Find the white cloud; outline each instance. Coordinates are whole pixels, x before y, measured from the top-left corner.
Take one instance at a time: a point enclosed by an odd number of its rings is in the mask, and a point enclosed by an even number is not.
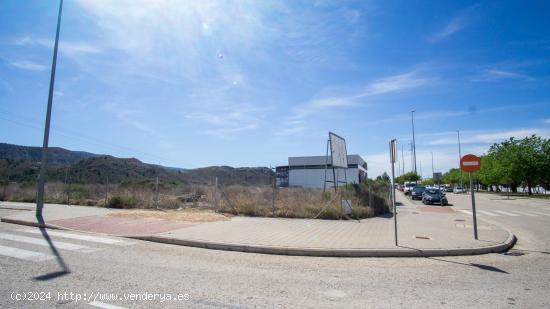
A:
[[[458,11],[442,28],[428,37],[428,42],[435,43],[441,41],[459,32],[471,24],[476,14],[476,10],[479,5],[476,4]]]
[[[386,77],[375,80],[367,84],[363,88],[352,91],[343,89],[331,90],[338,93],[335,95],[321,96],[315,97],[305,103],[301,104],[294,108],[291,116],[285,121],[286,127],[275,133],[276,135],[293,134],[299,128],[304,129],[304,118],[323,110],[339,107],[348,107],[361,104],[365,104],[365,99],[372,97],[414,89],[432,84],[435,80],[431,78],[424,77],[413,71],[405,73]]]
[[[259,109],[252,106],[228,104],[224,106],[204,106],[201,111],[194,112],[185,116],[188,119],[202,124],[204,126],[199,132],[228,140],[233,139],[239,132],[254,130],[260,126],[262,115],[265,111],[264,109]]]
[[[490,144],[502,141],[511,137],[522,138],[530,136],[534,134],[546,138],[550,137],[550,129],[546,128],[520,128],[504,131],[461,131],[461,143],[464,144]],[[457,143],[457,132],[447,132],[445,133],[440,133],[439,136],[446,135],[446,136],[431,140],[426,143],[428,145],[453,145]]]
[[[458,32],[463,29],[466,25],[464,20],[463,19],[459,17],[455,17],[450,20],[444,27],[437,32],[432,35],[429,39],[430,42],[437,42],[442,40]]]
[[[79,54],[97,54],[103,51],[96,45],[90,43],[82,42],[77,42],[67,41],[60,38],[59,47],[59,52],[64,53],[68,55],[75,56]],[[53,48],[54,44],[54,40],[52,39],[41,38],[29,36],[22,36],[17,38],[12,42],[16,45],[25,46],[37,46],[45,48]]]
[[[112,102],[101,105],[101,109],[115,116],[117,120],[119,120],[129,125],[138,130],[148,134],[159,139],[160,135],[156,130],[144,120],[145,118],[146,112],[134,106],[129,106],[126,104],[122,104],[120,100],[115,99]]]
[[[17,68],[26,70],[31,71],[41,71],[45,70],[49,67],[48,66],[41,64],[28,61],[11,61],[13,62],[9,62],[9,64]]]
[[[516,79],[529,80],[533,80],[533,78],[527,75],[507,70],[493,69],[488,69],[483,71],[482,71],[480,75],[472,79],[472,81],[477,82],[487,82],[505,79]]]
[[[417,169],[418,173],[422,172],[422,177],[429,178],[432,174],[431,155],[433,151],[434,164],[433,168],[435,172],[445,172],[452,168],[457,168],[459,159],[457,131],[418,134],[417,137],[416,153],[417,161]],[[511,137],[520,138],[531,136],[533,134],[546,138],[550,138],[550,129],[546,128],[521,128],[503,131],[484,131],[480,130],[474,131],[460,131],[461,138],[462,154],[470,153],[482,155],[488,152],[490,146],[494,143],[498,143]],[[389,153],[383,153],[363,155],[367,161],[369,168],[369,177],[373,178],[385,172],[390,174],[391,170],[391,166],[389,163]],[[400,174],[399,168],[404,164],[404,172],[411,171],[413,166],[411,152],[407,137],[401,141],[398,141],[398,161],[395,165],[396,176]],[[403,152],[401,150],[401,145],[404,145]]]

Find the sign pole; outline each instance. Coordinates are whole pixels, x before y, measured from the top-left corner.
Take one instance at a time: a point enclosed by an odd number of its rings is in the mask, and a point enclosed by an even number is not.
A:
[[[470,188],[471,192],[472,207],[472,211],[474,230],[474,236],[476,240],[478,240],[477,221],[476,217],[475,196],[473,185],[473,177],[472,173],[480,170],[481,164],[481,159],[476,156],[471,154],[467,154],[461,158],[460,163],[461,170],[469,173]]]
[[[469,174],[470,188],[471,192],[472,208],[473,217],[474,235],[475,239],[478,240],[477,222],[476,217],[476,209],[474,192],[473,185],[473,179],[471,171]]]
[[[395,165],[397,151],[396,146],[396,140],[394,139],[390,141],[390,153],[392,169],[392,180],[391,185],[392,203],[394,222],[394,230],[395,246],[398,246],[397,225],[397,218],[396,203],[395,182],[394,164]]]

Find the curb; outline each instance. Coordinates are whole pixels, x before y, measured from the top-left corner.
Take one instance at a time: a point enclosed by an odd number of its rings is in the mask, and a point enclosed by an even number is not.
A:
[[[430,257],[453,256],[478,255],[493,253],[501,253],[507,251],[513,247],[517,240],[514,234],[508,229],[502,227],[508,234],[508,239],[503,243],[485,247],[469,248],[441,249],[420,249],[408,248],[392,249],[388,248],[372,249],[362,249],[358,248],[346,249],[332,249],[300,247],[292,247],[270,246],[211,242],[207,241],[179,239],[168,237],[150,235],[138,236],[110,235],[113,236],[176,245],[208,249],[253,253],[277,255],[326,257]],[[39,224],[36,222],[5,218],[1,218],[0,222],[61,230],[78,231],[75,230],[49,224]]]
[[[372,249],[329,249],[319,248],[267,246],[227,243],[223,243],[195,240],[189,240],[158,236],[129,236],[129,238],[161,243],[208,249],[254,253],[277,255],[304,256],[327,257],[426,257],[451,256],[480,255],[490,253],[499,253],[507,251],[512,248],[517,239],[510,231],[507,240],[503,243],[487,247],[467,248],[445,249],[418,249],[408,248],[392,249],[388,248]]]

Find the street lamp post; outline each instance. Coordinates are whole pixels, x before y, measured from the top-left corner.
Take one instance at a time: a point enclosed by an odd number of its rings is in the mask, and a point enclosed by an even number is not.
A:
[[[416,157],[415,134],[414,125],[414,114],[415,110],[412,110],[411,113],[412,130],[413,142],[412,148],[413,148],[414,171],[416,175],[417,172]]]
[[[463,178],[462,169],[460,167],[460,161],[462,157],[461,152],[460,132],[458,129],[457,132],[458,143],[459,155],[459,164],[460,176],[461,188],[464,189]]]
[[[37,192],[37,199],[36,216],[40,223],[43,223],[42,213],[44,201],[44,185],[46,173],[48,149],[50,125],[54,86],[58,45],[60,30],[63,0],[60,0],[59,7],[57,24],[53,55],[51,71],[46,118],[42,152],[40,171]]]

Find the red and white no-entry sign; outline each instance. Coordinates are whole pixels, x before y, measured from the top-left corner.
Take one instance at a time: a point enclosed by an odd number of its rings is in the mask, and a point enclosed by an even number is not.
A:
[[[460,166],[463,171],[468,172],[474,172],[479,170],[481,165],[481,160],[480,158],[476,156],[471,154],[466,154],[468,155],[463,156],[460,161]]]

